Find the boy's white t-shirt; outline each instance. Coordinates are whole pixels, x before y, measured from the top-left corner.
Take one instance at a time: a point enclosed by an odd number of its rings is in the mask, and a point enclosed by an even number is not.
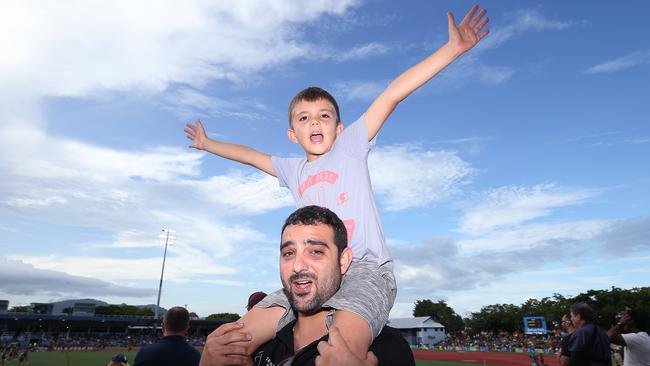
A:
[[[623,366],[650,366],[650,336],[645,332],[639,332],[637,333],[633,333],[621,334],[626,344],[623,355],[624,357],[624,361]]]
[[[381,265],[389,264],[392,268],[392,260],[386,244],[370,181],[367,160],[370,149],[374,146],[374,139],[369,142],[364,115],[337,135],[330,151],[311,162],[304,158],[288,158],[272,157],[273,169],[277,176],[280,186],[289,188],[298,207],[316,205],[328,208],[337,214],[344,223],[348,232],[348,245],[352,250],[353,260],[362,261],[373,261]]]

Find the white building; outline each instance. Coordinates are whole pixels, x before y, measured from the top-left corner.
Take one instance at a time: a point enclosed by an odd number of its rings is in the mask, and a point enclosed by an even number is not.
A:
[[[431,347],[441,341],[445,340],[446,336],[444,325],[434,321],[431,317],[416,317],[412,318],[398,318],[389,320],[388,325],[399,330],[410,345],[413,346],[426,345],[427,347]]]

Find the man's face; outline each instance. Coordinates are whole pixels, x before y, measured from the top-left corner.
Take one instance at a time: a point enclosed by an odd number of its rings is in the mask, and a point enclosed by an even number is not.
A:
[[[578,328],[582,326],[583,322],[583,321],[580,315],[578,314],[571,313],[571,320],[574,327]]]
[[[337,122],[337,117],[334,105],[325,99],[319,99],[315,101],[301,101],[296,104],[291,112],[291,127],[288,131],[288,136],[291,141],[300,145],[307,155],[307,159],[311,161],[330,151],[336,137],[343,129],[343,125]]]
[[[288,225],[282,234],[280,262],[281,279],[283,284],[283,288],[293,309],[301,313],[310,314],[319,311],[324,303],[338,291],[341,282],[342,272],[346,271],[350,261],[349,249],[344,249],[340,261],[337,248],[334,242],[334,232],[330,227],[324,224],[314,225]]]
[[[570,317],[566,316],[564,316],[561,321],[562,323],[562,329],[568,332],[572,325]]]

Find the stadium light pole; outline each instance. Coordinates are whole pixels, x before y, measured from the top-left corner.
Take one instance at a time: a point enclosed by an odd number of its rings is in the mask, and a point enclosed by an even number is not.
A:
[[[157,320],[161,294],[161,290],[163,281],[164,271],[166,259],[166,255],[168,246],[175,238],[175,230],[162,229],[162,234],[158,237],[165,240],[165,246],[163,258],[162,267],[159,285],[157,300],[155,311],[154,319]]]

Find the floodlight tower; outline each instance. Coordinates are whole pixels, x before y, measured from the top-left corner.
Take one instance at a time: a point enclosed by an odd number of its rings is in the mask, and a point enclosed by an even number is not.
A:
[[[155,311],[154,319],[158,320],[158,313],[160,301],[162,284],[163,283],[163,279],[165,266],[166,256],[168,245],[171,245],[171,242],[177,237],[175,236],[176,232],[174,230],[162,229],[162,234],[158,237],[165,242],[165,246],[163,258],[162,267],[159,285],[157,300]]]

